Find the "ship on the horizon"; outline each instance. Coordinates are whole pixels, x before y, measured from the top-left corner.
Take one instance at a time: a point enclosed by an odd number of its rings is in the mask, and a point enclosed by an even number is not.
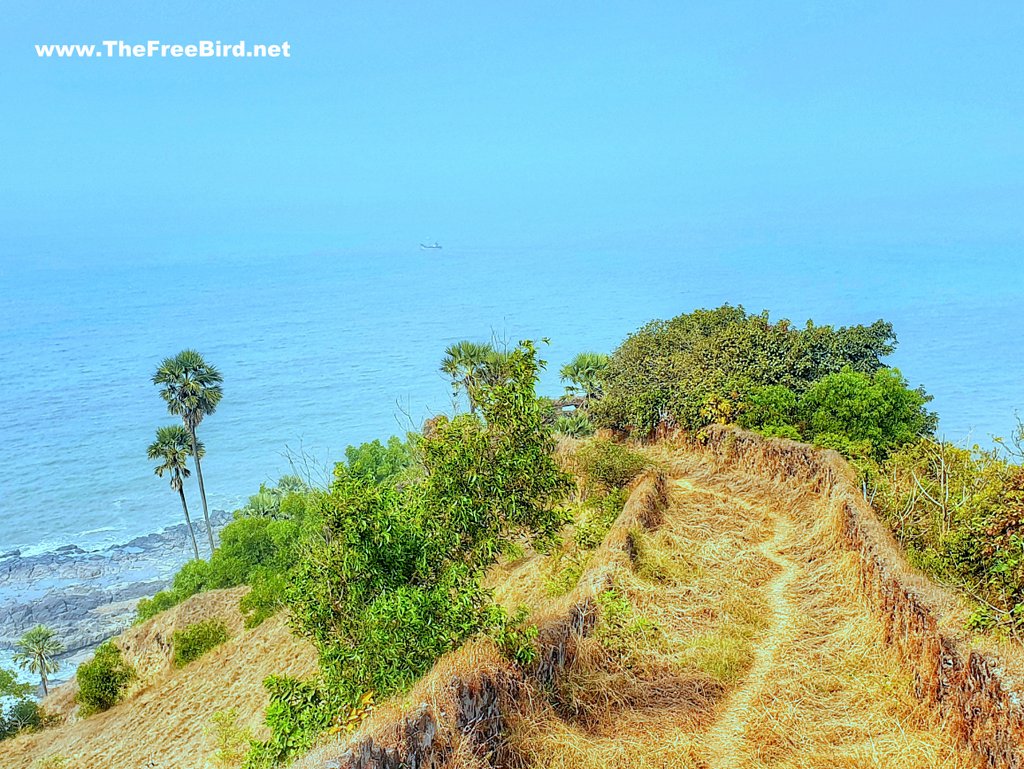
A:
[[[435,241],[433,245],[421,243],[420,244],[421,249],[442,249],[441,245]]]

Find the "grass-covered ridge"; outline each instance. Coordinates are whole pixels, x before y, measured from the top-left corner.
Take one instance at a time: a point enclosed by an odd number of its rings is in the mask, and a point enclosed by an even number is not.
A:
[[[317,650],[318,675],[301,678],[273,674],[265,680],[269,701],[262,727],[229,734],[231,719],[220,717],[222,735],[248,769],[281,766],[328,735],[346,732],[360,723],[375,703],[403,694],[444,655],[474,638],[488,638],[511,665],[531,664],[537,632],[529,611],[571,593],[621,511],[633,479],[657,460],[621,441],[680,432],[698,440],[711,424],[731,424],[841,450],[863,473],[865,495],[873,499],[917,563],[943,581],[957,583],[979,602],[973,625],[1016,631],[1024,607],[1024,570],[1019,531],[1021,469],[1006,456],[958,449],[936,441],[927,395],[884,362],[896,345],[892,327],[883,321],[841,329],[809,323],[802,327],[728,306],[646,324],[609,354],[582,353],[561,369],[567,393],[547,399],[535,390],[544,363],[532,342],[505,349],[467,343],[450,346],[440,367],[469,408],[428,421],[421,432],[349,448],[323,487],[291,475],[260,489],[225,528],[209,560],[194,559],[177,574],[171,588],[138,605],[142,623],[207,591],[249,585],[241,604],[247,633],[283,610],[293,632]],[[793,561],[758,532],[744,528],[734,561],[722,560],[738,542],[717,542],[701,527],[689,531],[629,532],[634,572],[599,599],[599,664],[559,697],[597,724],[609,702],[589,699],[586,688],[613,670],[627,692],[649,684],[648,676],[669,672],[704,687],[708,706],[750,672],[766,628],[764,581]],[[212,625],[191,639],[175,633],[174,647],[183,646],[182,673],[202,664],[202,653],[220,642],[232,650],[247,637],[234,627],[230,641]],[[668,592],[694,605],[693,591],[707,593],[699,610],[722,621],[685,626],[657,596]],[[169,467],[182,467],[207,449],[177,435]],[[92,681],[116,703],[123,681]]]

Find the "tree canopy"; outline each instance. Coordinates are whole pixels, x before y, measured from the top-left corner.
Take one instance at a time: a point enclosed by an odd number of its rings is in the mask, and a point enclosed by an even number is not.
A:
[[[15,647],[14,661],[29,672],[39,675],[44,694],[48,694],[48,683],[49,675],[59,670],[59,664],[55,657],[64,651],[64,646],[58,639],[54,630],[42,625],[38,625],[28,631],[16,642]]]
[[[809,321],[801,329],[785,319],[773,322],[766,311],[755,315],[740,307],[726,305],[712,310],[697,310],[666,321],[652,321],[627,338],[612,355],[603,377],[604,395],[592,410],[596,424],[646,436],[662,422],[695,430],[717,419],[723,410],[735,416],[741,403],[755,388],[776,385],[801,394],[820,378],[846,370],[869,375],[885,367],[882,359],[895,350],[895,337],[891,324],[881,320],[871,324],[846,327],[819,326]]]

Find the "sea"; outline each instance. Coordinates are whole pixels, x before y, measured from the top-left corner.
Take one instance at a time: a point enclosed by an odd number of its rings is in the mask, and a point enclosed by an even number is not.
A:
[[[145,452],[157,426],[173,422],[150,379],[161,359],[188,347],[197,349],[223,372],[224,401],[198,428],[207,452],[203,470],[211,508],[233,510],[264,484],[292,472],[323,482],[348,445],[414,430],[428,417],[454,408],[450,384],[438,368],[446,345],[464,338],[510,344],[522,339],[547,339],[542,393],[560,395],[559,367],[580,351],[612,351],[623,338],[649,320],[730,302],[797,322],[846,325],[885,319],[895,324],[900,346],[889,362],[932,395],[944,437],[985,446],[1014,429],[1016,410],[1024,408],[1024,269],[1019,252],[1011,247],[879,247],[865,250],[773,249],[755,245],[604,249],[484,248],[451,244],[429,251],[412,244],[398,248],[216,255],[188,260],[144,260],[125,257],[30,264],[12,261],[0,265],[0,555],[17,549],[26,556],[73,543],[89,551],[181,522],[180,502],[166,480],[156,477]],[[202,510],[193,478],[185,488],[195,515]]]

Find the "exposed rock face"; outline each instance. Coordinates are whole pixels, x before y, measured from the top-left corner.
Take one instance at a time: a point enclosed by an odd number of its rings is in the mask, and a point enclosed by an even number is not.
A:
[[[848,465],[835,452],[816,450],[808,446],[715,426],[708,429],[705,448],[713,461],[732,462],[771,479],[806,483],[822,497],[822,513],[835,516],[838,539],[859,556],[861,587],[885,627],[886,641],[899,651],[915,675],[915,694],[937,710],[946,728],[993,769],[1021,769],[1024,765],[1024,649],[998,646],[964,631],[964,607],[959,598],[940,589],[909,566],[888,530],[859,493]]]
[[[182,524],[99,551],[87,552],[72,544],[41,555],[22,557],[17,551],[0,557],[0,649],[10,649],[23,633],[39,623],[54,629],[70,656],[94,646],[119,632],[131,622],[138,599],[149,596],[168,585],[175,572],[192,557],[186,525]],[[212,518],[218,530],[230,519],[229,514],[218,510]],[[197,524],[193,524],[200,542],[206,537]]]

